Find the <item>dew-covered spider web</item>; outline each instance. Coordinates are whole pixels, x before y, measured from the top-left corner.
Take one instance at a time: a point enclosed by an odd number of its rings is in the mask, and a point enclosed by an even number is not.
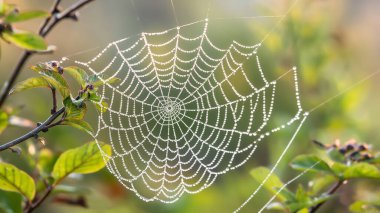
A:
[[[92,135],[97,142],[101,141],[111,144],[113,152],[112,156],[102,153],[108,169],[124,187],[132,191],[144,201],[160,201],[166,203],[175,202],[185,194],[194,194],[200,192],[213,184],[220,175],[230,172],[242,166],[254,156],[255,152],[269,135],[294,125],[295,132],[286,144],[266,178],[236,211],[238,211],[252,199],[267,181],[283,158],[308,115],[302,110],[299,92],[297,71],[295,67],[273,80],[266,77],[265,67],[261,66],[258,52],[265,38],[256,44],[243,44],[231,39],[223,43],[228,44],[227,48],[218,45],[210,35],[208,18],[160,32],[144,33],[109,43],[99,54],[87,61],[74,61],[77,65],[96,75],[105,83],[98,91],[102,100],[108,103],[107,110],[99,111],[95,131]],[[281,107],[277,100],[278,94],[278,81],[285,76],[290,76],[294,87],[282,92],[294,94],[296,110],[290,114],[288,119],[280,124],[272,125],[268,124],[275,119],[273,113]],[[115,77],[122,79],[115,84],[110,84],[108,80]],[[260,211],[268,205],[268,201]]]
[[[257,53],[261,43],[249,46],[230,40],[230,46],[224,49],[215,45],[208,35],[208,19],[156,33],[142,33],[138,36],[119,40],[111,43],[97,55],[87,62],[75,62],[80,66],[97,75],[106,83],[100,90],[101,98],[110,104],[105,112],[100,112],[96,131],[93,135],[96,140],[108,142],[112,145],[113,155],[102,154],[109,162],[106,167],[124,186],[145,201],[157,200],[167,203],[176,202],[184,193],[195,194],[211,185],[218,176],[231,171],[245,164],[254,154],[256,149],[264,138],[291,125],[303,117],[298,88],[297,72],[295,68],[289,69],[293,76],[294,90],[286,92],[295,93],[297,110],[290,120],[277,127],[269,127],[268,123],[271,119],[276,103],[276,80],[270,80],[266,78]],[[107,78],[117,77],[121,79],[117,84],[109,84]],[[192,32],[193,37],[187,36],[187,32]],[[246,66],[248,61],[255,62]]]

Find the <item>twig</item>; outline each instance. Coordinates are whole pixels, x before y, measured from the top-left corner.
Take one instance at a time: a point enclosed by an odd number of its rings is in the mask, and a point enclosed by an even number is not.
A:
[[[327,195],[331,195],[333,194],[343,185],[344,181],[341,180],[339,181],[330,188],[326,193]],[[314,206],[309,209],[309,213],[314,213],[326,202],[322,202]]]
[[[75,3],[68,8],[62,12],[59,11],[59,5],[62,0],[56,0],[52,8],[50,13],[51,15],[47,18],[46,18],[44,22],[41,26],[39,30],[39,36],[45,37],[58,23],[67,18],[71,18],[76,20],[75,12],[87,4],[95,0],[81,0]],[[5,82],[2,90],[0,96],[0,107],[2,107],[4,103],[8,96],[9,92],[13,86],[15,82],[23,67],[31,55],[35,54],[37,52],[24,51],[16,66],[12,72],[10,79],[6,82]]]
[[[31,204],[25,208],[24,213],[29,213],[31,212],[40,206],[50,194],[53,191],[54,187],[50,185],[48,185],[45,192],[42,197],[35,202]]]
[[[56,94],[56,90],[55,88],[51,88],[52,93],[53,105],[53,106],[51,110],[51,114],[52,114],[56,113],[57,109],[57,101]]]
[[[39,132],[48,130],[48,129],[53,126],[49,126],[55,119],[65,112],[65,108],[63,107],[49,117],[47,120],[37,127],[31,131],[18,138],[0,146],[0,151],[1,151],[5,150],[22,142],[37,135]]]

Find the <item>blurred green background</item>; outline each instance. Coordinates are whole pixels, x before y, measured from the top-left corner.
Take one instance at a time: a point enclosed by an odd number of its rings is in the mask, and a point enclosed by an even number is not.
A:
[[[273,80],[295,65],[299,71],[302,102],[305,110],[310,109],[354,84],[367,75],[380,69],[380,43],[377,36],[380,31],[380,2],[376,0],[337,0],[333,1],[321,0],[307,0],[299,1],[288,16],[278,25],[279,18],[241,18],[256,16],[276,16],[284,14],[294,1],[222,0],[205,1],[201,0],[185,1],[173,0],[179,25],[190,23],[205,18],[209,7],[210,28],[223,28],[215,31],[211,37],[217,42],[232,38],[242,43],[251,44],[259,42],[274,26],[274,31],[268,36],[259,52],[263,69],[268,78]],[[50,202],[46,202],[37,212],[189,212],[230,212],[237,208],[257,187],[249,174],[249,170],[259,165],[271,167],[276,160],[294,132],[294,128],[289,128],[267,138],[258,152],[242,167],[218,178],[214,185],[195,195],[185,195],[177,203],[166,205],[156,202],[146,203],[138,199],[133,193],[126,190],[105,170],[99,173],[67,181],[79,186],[90,188],[85,194],[88,199],[89,210]],[[57,51],[52,55],[35,55],[27,64],[31,65],[43,61],[57,60],[64,56],[74,59],[91,58],[111,41],[134,35],[144,31],[153,32],[175,27],[177,23],[169,0],[137,0],[133,1],[117,0],[99,1],[90,4],[80,12],[80,22],[66,21],[60,24],[47,38],[48,43],[57,46]],[[318,153],[317,149],[311,148],[310,139],[317,139],[326,143],[330,143],[337,138],[344,140],[353,138],[370,143],[375,147],[380,148],[378,127],[380,123],[377,114],[380,104],[378,96],[380,76],[376,76],[314,111],[310,116],[276,172],[285,182],[299,173],[288,168],[288,162],[299,153]],[[49,114],[51,106],[50,91],[44,90],[33,90],[10,96],[6,105],[19,108],[21,116],[36,121],[44,120]],[[380,185],[369,181],[354,184],[349,188],[344,189],[347,193],[328,203],[320,212],[348,212],[346,206],[358,197],[379,196]],[[42,136],[46,138],[47,147],[58,152],[77,146],[91,139],[84,133],[69,127],[57,127]],[[21,50],[13,46],[2,43],[0,66],[0,83],[5,81],[18,60]],[[274,119],[280,124],[289,118],[288,110],[292,105],[294,99],[293,90],[287,91],[280,90],[277,94],[278,113]],[[8,3],[16,3],[21,10],[32,9],[49,9],[52,1],[42,0],[12,1]],[[263,189],[241,212],[256,212],[270,197]],[[28,171],[25,165],[25,157],[2,152],[0,156],[6,162],[14,163]],[[0,137],[1,144],[28,130],[10,126]],[[19,25],[23,28],[34,32],[41,22],[36,20]],[[34,75],[26,66],[18,80],[22,80]],[[87,121],[94,121],[97,114],[93,113],[87,116]],[[292,86],[291,78],[285,78],[284,83]],[[73,1],[63,1],[63,5],[70,5]]]

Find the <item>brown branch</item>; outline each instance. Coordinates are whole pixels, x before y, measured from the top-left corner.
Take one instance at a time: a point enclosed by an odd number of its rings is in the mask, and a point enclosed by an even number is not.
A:
[[[326,193],[327,195],[331,195],[335,193],[343,184],[346,181],[339,180],[341,181],[339,181],[332,186]],[[327,201],[323,202],[322,202],[314,206],[309,209],[309,213],[314,213]]]
[[[53,191],[54,187],[50,185],[48,185],[46,189],[44,194],[43,194],[41,198],[40,198],[36,201],[29,205],[25,208],[24,213],[29,213],[33,211],[41,205],[50,194]]]
[[[51,110],[51,114],[52,114],[56,113],[57,109],[57,103],[56,90],[55,88],[51,88],[52,93],[53,105],[53,106]]]
[[[67,18],[77,19],[76,13],[80,8],[95,0],[81,0],[75,3],[62,12],[60,12],[59,7],[61,0],[56,0],[50,12],[51,15],[47,18],[45,20],[41,26],[39,30],[39,36],[45,37],[58,23]],[[23,67],[27,61],[35,52],[28,51],[24,51],[12,73],[8,81],[4,83],[3,89],[0,94],[0,107],[2,107],[8,96],[10,91],[13,86]]]
[[[47,120],[37,127],[31,131],[18,138],[0,146],[0,151],[2,151],[10,148],[11,147],[16,145],[28,139],[36,136],[39,132],[48,130],[50,128],[57,125],[58,124],[50,125],[54,120],[58,117],[65,112],[65,108],[63,107],[60,109],[55,113],[50,116]]]

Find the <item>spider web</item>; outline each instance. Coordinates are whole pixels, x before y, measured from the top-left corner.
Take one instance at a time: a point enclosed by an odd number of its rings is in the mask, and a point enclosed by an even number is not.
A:
[[[265,77],[257,52],[262,43],[247,46],[230,40],[230,46],[225,49],[217,46],[208,35],[208,19],[200,21],[155,33],[142,33],[136,36],[119,40],[111,43],[92,59],[86,62],[75,61],[78,65],[95,74],[105,83],[100,89],[101,99],[109,103],[108,110],[99,114],[97,127],[93,137],[98,141],[110,142],[113,150],[112,156],[102,153],[104,158],[108,160],[107,168],[118,180],[121,184],[145,201],[157,200],[166,203],[173,203],[186,193],[191,194],[198,193],[212,184],[220,174],[224,174],[243,165],[251,158],[261,141],[268,136],[301,120],[295,135],[308,114],[303,115],[299,95],[297,72],[295,67],[288,71],[293,74],[297,111],[288,122],[274,128],[267,124],[272,117],[275,106],[276,84],[278,80],[270,81]],[[293,140],[295,134],[279,158],[271,173],[277,166]],[[122,79],[118,84],[108,84],[107,80],[114,77]],[[250,200],[262,186],[265,180],[246,202]]]

